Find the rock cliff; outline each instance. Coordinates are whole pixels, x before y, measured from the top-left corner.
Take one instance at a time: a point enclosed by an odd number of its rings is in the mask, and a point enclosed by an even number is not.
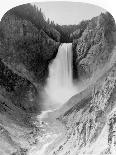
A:
[[[65,25],[61,26],[57,24],[47,22],[43,17],[41,10],[39,12],[36,7],[29,4],[26,4],[12,9],[4,15],[0,23],[0,140],[0,154],[5,155],[32,155],[39,154],[37,149],[44,150],[44,154],[53,155],[78,155],[82,154],[103,155],[116,153],[115,145],[116,141],[115,135],[116,129],[116,72],[116,29],[114,19],[108,12],[99,16],[92,18],[91,20],[83,21],[78,25]],[[41,91],[45,85],[48,74],[48,69],[49,65],[56,55],[60,44],[65,41],[68,42],[72,41],[73,47],[73,71],[74,77],[76,82],[83,80],[81,84],[82,85],[84,81],[86,86],[59,109],[45,113],[47,117],[39,119],[44,115],[38,115],[43,111]]]

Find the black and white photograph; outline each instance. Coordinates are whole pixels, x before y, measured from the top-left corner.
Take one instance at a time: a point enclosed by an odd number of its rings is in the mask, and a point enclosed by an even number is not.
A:
[[[116,27],[115,20],[111,13],[104,8],[89,3],[65,1],[47,1],[45,2],[36,2],[28,3],[16,6],[7,11],[2,17],[0,23],[0,155],[116,155]]]

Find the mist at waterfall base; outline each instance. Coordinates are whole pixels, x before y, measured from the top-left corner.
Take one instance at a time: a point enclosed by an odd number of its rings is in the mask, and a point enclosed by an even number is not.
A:
[[[44,89],[44,106],[46,106],[46,109],[56,109],[63,105],[64,103],[70,99],[73,95],[77,93],[77,89],[74,85],[73,80],[73,76],[72,57],[72,43],[63,43],[65,44],[61,44],[58,50],[58,52],[56,58],[53,60],[49,66],[49,76],[47,80],[47,83]]]

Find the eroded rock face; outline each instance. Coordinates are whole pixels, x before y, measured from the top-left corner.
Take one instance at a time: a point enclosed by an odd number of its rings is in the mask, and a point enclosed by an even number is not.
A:
[[[115,30],[115,23],[113,17],[108,13],[104,14],[99,15],[101,16],[95,17],[88,22],[87,25],[80,38],[76,39],[73,41],[74,59],[74,65],[75,73],[77,69],[77,75],[80,79],[84,77],[91,77],[92,74],[98,69],[104,66],[105,63],[108,62],[110,55],[111,57],[112,50],[114,46],[114,42],[113,33]]]
[[[51,60],[56,56],[60,44],[48,36],[51,35],[58,41],[60,40],[59,33],[54,30],[54,33],[50,32],[45,33],[43,29],[40,29],[33,24],[30,20],[23,18],[22,17],[9,10],[3,17],[0,23],[0,132],[1,141],[0,146],[0,154],[11,155],[15,154],[17,155],[22,154],[26,154],[27,150],[33,145],[36,144],[36,140],[37,134],[41,135],[39,122],[37,122],[38,126],[33,124],[35,120],[34,116],[40,113],[42,109],[41,100],[41,95],[40,93],[45,83],[48,76],[48,67]]]
[[[103,68],[106,63],[110,63],[109,61],[112,55],[115,51],[115,39],[114,35],[115,29],[115,24],[113,18],[109,13],[103,14],[90,20],[81,22],[80,26],[68,26],[61,27],[59,24],[55,26],[52,22],[53,27],[49,27],[43,19],[40,25],[32,20],[28,14],[22,18],[21,13],[19,8],[19,12],[12,11],[5,14],[0,24],[0,137],[2,140],[0,143],[0,154],[6,153],[5,155],[9,153],[13,155],[17,155],[21,154],[26,155],[31,148],[35,145],[40,148],[50,141],[50,146],[48,149],[46,154],[51,155],[68,155],[92,154],[96,153],[96,145],[101,145],[100,140],[105,135],[105,145],[96,154],[110,154],[115,146],[115,136],[116,120],[115,116],[116,86],[116,66],[114,63],[112,67],[108,68],[107,73],[102,75],[90,88],[90,92],[83,96],[81,93],[81,99],[80,101],[75,97],[68,101],[69,110],[66,109],[57,116],[58,111],[48,114],[48,118],[42,122],[38,121],[36,117],[42,111],[41,98],[41,90],[45,84],[48,76],[48,68],[49,64],[56,56],[60,42],[60,38],[64,40],[67,30],[74,29],[75,31],[68,36],[73,42],[73,51],[74,59],[73,63],[74,67],[73,69],[75,80],[91,77],[97,69]],[[65,36],[61,36],[60,32],[57,32],[59,28],[63,35],[62,30],[65,30]],[[57,142],[56,136],[62,138]],[[26,8],[24,4],[23,10],[24,12]],[[4,147],[4,152],[1,148]],[[27,8],[30,8],[30,4]]]
[[[59,45],[59,43],[50,38],[41,28],[41,30],[36,27],[32,22],[26,19],[22,19],[21,17],[16,14],[12,13],[12,11],[10,11],[4,15],[0,24],[1,31],[2,35],[1,34],[0,57],[1,59],[0,64],[1,70],[1,74],[0,78],[1,78],[0,86],[4,89],[5,89],[6,93],[8,92],[11,99],[11,102],[20,108],[27,111],[28,112],[34,113],[38,110],[39,101],[37,101],[39,96],[38,94],[45,82],[48,75],[48,66],[50,61],[56,56]]]
[[[72,154],[76,155],[85,154],[107,154],[108,151],[112,153],[112,146],[115,147],[115,109],[116,83],[116,66],[114,66],[101,81],[102,82],[97,82],[96,84],[93,88],[92,94],[84,99],[80,102],[79,103],[75,103],[75,106],[70,109],[63,114],[57,119],[64,125],[66,130],[64,138],[56,147],[51,154],[58,155],[63,155],[67,154],[72,155]],[[100,138],[104,145],[104,141],[108,145],[98,146],[102,144],[100,144],[99,140]],[[102,132],[107,134],[105,138],[105,140],[102,138],[104,138]],[[97,151],[96,147],[100,148]],[[73,99],[72,97],[72,101],[73,103]],[[112,116],[111,114],[112,111]]]

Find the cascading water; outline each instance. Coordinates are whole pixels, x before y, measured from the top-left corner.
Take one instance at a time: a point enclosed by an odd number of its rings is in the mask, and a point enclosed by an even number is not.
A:
[[[49,104],[55,104],[55,109],[63,104],[74,95],[77,91],[74,86],[73,83],[73,77],[72,58],[72,45],[70,42],[69,44],[65,43],[61,45],[60,46],[56,57],[53,61],[49,66],[49,76],[47,80],[47,84],[45,88],[45,91],[43,95],[43,97],[45,93],[48,96],[44,98],[45,106],[47,110],[44,111],[38,116],[39,120],[44,121],[44,118],[48,117],[47,118],[48,120],[46,121],[50,120],[48,118],[49,112],[53,111],[53,108],[50,107],[50,110],[48,110]],[[49,137],[50,137],[54,138],[49,141],[49,140],[42,145],[44,146],[40,149],[31,150],[29,154],[30,155],[36,155],[34,154],[41,155],[46,155],[46,153],[45,153],[50,144],[54,143],[52,142],[60,135],[54,134],[52,132],[52,137],[50,133],[48,133]],[[42,137],[43,141],[45,141],[44,138],[45,140],[47,136],[46,133],[43,139]],[[48,126],[48,123],[47,124]]]
[[[72,43],[63,43],[65,44],[61,44],[59,48],[58,53],[56,57],[53,61],[49,66],[49,77],[47,81],[47,85],[45,89],[45,90],[47,94],[50,98],[53,101],[57,103],[64,103],[77,92],[73,84],[73,76],[72,70],[73,72],[72,63]]]

